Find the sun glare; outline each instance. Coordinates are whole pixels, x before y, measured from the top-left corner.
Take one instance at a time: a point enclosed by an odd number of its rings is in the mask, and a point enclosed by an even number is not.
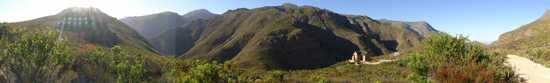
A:
[[[47,5],[40,5],[44,8],[39,8],[42,9],[63,9],[71,7],[92,7],[97,8],[107,13],[112,16],[117,17],[126,16],[131,15],[137,11],[136,8],[141,6],[141,5],[138,0],[133,1],[131,0],[36,0],[36,1],[32,3],[39,4],[49,4]]]
[[[43,16],[52,15],[56,14],[65,9],[72,7],[92,7],[97,8],[111,16],[118,18],[129,16],[134,16],[143,15],[146,11],[142,10],[147,8],[144,5],[143,0],[18,0],[20,4],[14,5],[16,4],[8,4],[10,8],[5,9],[17,9],[17,11],[10,11],[13,13],[6,14],[1,17],[12,17],[7,19],[1,19],[0,21],[5,21],[12,22],[23,21],[38,18]]]
[[[105,0],[69,0],[69,6],[80,7],[95,7],[101,3],[98,3]]]

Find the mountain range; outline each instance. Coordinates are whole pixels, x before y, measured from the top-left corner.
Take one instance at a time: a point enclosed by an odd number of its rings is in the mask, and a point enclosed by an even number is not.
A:
[[[367,16],[339,14],[328,10],[310,6],[299,6],[292,4],[284,4],[280,6],[270,6],[251,9],[241,8],[228,11],[220,15],[212,14],[204,10],[198,10],[181,16],[189,18],[178,18],[177,14],[167,12],[143,16],[127,18],[121,20],[143,33],[154,33],[163,32],[159,35],[151,36],[150,43],[163,54],[174,55],[186,59],[202,59],[220,61],[229,61],[242,67],[267,68],[314,68],[326,66],[348,58],[354,51],[363,52],[367,55],[379,55],[408,49],[419,43],[421,39],[433,34],[441,32],[434,29],[426,22],[407,22],[387,20],[374,20]],[[160,23],[149,23],[150,21],[167,23],[168,28],[158,25]],[[170,23],[172,19],[176,19],[179,23]],[[134,20],[136,19],[149,19],[147,20]],[[199,12],[201,16],[196,16]]]
[[[133,16],[119,19],[112,17],[96,8],[90,7],[86,8],[74,7],[63,10],[57,14],[21,22],[9,23],[0,23],[0,80],[10,83],[42,81],[47,82],[147,82],[159,83],[170,82],[202,82],[206,83],[245,82],[292,82],[318,82],[322,83],[331,82],[359,83],[370,82],[422,82],[522,82],[521,73],[517,74],[517,70],[507,64],[512,60],[510,56],[520,55],[530,59],[545,66],[550,67],[550,36],[546,35],[550,30],[550,10],[546,11],[540,18],[515,30],[502,34],[498,40],[487,46],[462,36],[453,36],[435,29],[427,21],[404,21],[385,19],[374,19],[366,15],[357,15],[343,14],[312,6],[285,3],[281,5],[234,9],[218,14],[213,13],[205,9],[196,10],[183,14],[167,11],[141,16]],[[530,67],[522,67],[522,69],[533,69]],[[363,60],[356,60],[359,56]],[[521,62],[531,60],[517,60]],[[509,56],[500,56],[505,53]]]
[[[325,67],[349,58],[353,52],[359,52],[365,55],[372,56],[387,54],[394,52],[405,51],[413,47],[429,35],[443,33],[431,27],[428,23],[423,21],[415,22],[406,22],[383,19],[376,20],[364,15],[348,15],[336,13],[332,11],[311,6],[299,6],[292,4],[284,4],[279,6],[269,6],[251,9],[241,8],[228,11],[222,14],[214,14],[204,9],[198,10],[182,15],[172,12],[163,12],[149,15],[129,17],[118,20],[106,14],[95,8],[69,8],[58,14],[27,21],[10,24],[23,27],[29,27],[43,25],[54,27],[67,38],[66,40],[84,41],[88,43],[109,47],[116,45],[133,48],[138,48],[144,51],[160,55],[175,56],[184,59],[195,59],[228,62],[239,65],[239,67],[265,69],[296,69]]]

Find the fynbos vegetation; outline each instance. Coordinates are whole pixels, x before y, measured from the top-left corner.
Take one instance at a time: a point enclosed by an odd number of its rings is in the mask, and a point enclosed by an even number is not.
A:
[[[517,82],[518,80],[511,68],[504,65],[504,61],[505,57],[486,51],[486,49],[480,45],[473,42],[462,36],[454,37],[447,35],[435,35],[425,40],[424,40],[416,52],[409,54],[404,62],[412,73],[410,74],[408,78],[416,82],[441,82],[446,83],[450,82],[467,83],[482,83],[486,82],[490,83],[495,82]]]

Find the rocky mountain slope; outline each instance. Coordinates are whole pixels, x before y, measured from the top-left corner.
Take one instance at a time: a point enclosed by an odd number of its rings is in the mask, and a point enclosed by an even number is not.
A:
[[[285,69],[306,68],[315,68],[327,66],[346,59],[350,57],[352,52],[357,51],[367,53],[366,55],[376,55],[385,54],[400,50],[405,50],[415,45],[423,38],[431,34],[440,33],[424,22],[402,22],[396,21],[374,20],[366,16],[352,16],[335,13],[331,11],[310,6],[299,6],[292,4],[286,4],[279,6],[270,6],[252,9],[248,9],[242,8],[228,11],[220,16],[204,21],[205,23],[198,24],[187,27],[198,29],[190,32],[195,33],[203,33],[193,38],[198,38],[193,47],[179,57],[187,59],[203,59],[221,61],[230,61],[231,63],[241,65],[238,67],[263,68],[281,68]]]
[[[547,34],[550,32],[550,10],[546,10],[546,11],[543,15],[533,22],[522,26],[515,30],[502,34],[497,41],[492,44],[493,49],[498,52],[505,54],[509,54],[520,55],[530,59],[536,62],[544,65],[550,67],[550,53],[550,35]]]
[[[535,21],[528,24],[524,25],[517,29],[509,32],[507,32],[501,35],[498,40],[494,43],[494,46],[501,48],[507,49],[518,50],[524,50],[538,48],[550,48],[550,35],[546,34],[550,32],[550,10],[547,10],[540,18]]]

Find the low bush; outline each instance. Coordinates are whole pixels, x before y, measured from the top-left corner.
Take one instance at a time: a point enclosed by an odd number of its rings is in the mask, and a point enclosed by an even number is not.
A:
[[[165,77],[170,78],[170,79],[165,81],[181,83],[236,83],[249,82],[249,80],[244,79],[241,75],[242,71],[237,70],[234,66],[227,63],[219,64],[221,63],[213,62],[197,61],[186,61],[191,63],[176,63],[173,65],[180,65],[177,67],[170,67],[174,69],[169,69],[169,71],[165,72]]]
[[[2,49],[4,52],[0,56],[3,59],[0,59],[0,64],[2,67],[6,67],[9,71],[13,72],[15,76],[12,78],[17,78],[17,82],[23,82],[28,83],[34,80],[39,80],[47,82],[55,82],[61,80],[62,75],[68,70],[72,69],[72,65],[75,59],[71,55],[70,47],[66,46],[66,42],[60,42],[55,39],[57,34],[53,33],[55,32],[46,31],[31,34],[27,34],[23,35],[13,42],[7,43],[7,49]]]
[[[550,55],[550,49],[548,48],[534,48],[536,49],[531,49],[527,50],[527,54],[526,56],[534,61],[538,63],[540,63],[546,66],[546,67],[550,67],[550,56],[547,55]]]
[[[462,82],[471,83],[476,83],[483,82],[481,83],[504,82],[518,82],[516,76],[510,68],[504,65],[504,56],[500,56],[496,54],[487,52],[485,48],[478,44],[469,40],[463,36],[453,37],[449,35],[435,35],[431,37],[424,40],[419,50],[413,53],[409,54],[406,60],[404,60],[407,66],[412,73],[408,78],[414,81],[423,83],[432,81],[437,82],[453,82],[464,83]]]
[[[98,66],[104,70],[106,70],[114,75],[115,81],[120,83],[135,82],[139,82],[151,79],[150,75],[148,75],[150,71],[146,70],[145,66],[145,62],[143,56],[139,54],[131,54],[125,50],[118,46],[115,46],[111,48],[98,48],[93,51],[88,55],[85,55],[83,58],[85,61]]]

